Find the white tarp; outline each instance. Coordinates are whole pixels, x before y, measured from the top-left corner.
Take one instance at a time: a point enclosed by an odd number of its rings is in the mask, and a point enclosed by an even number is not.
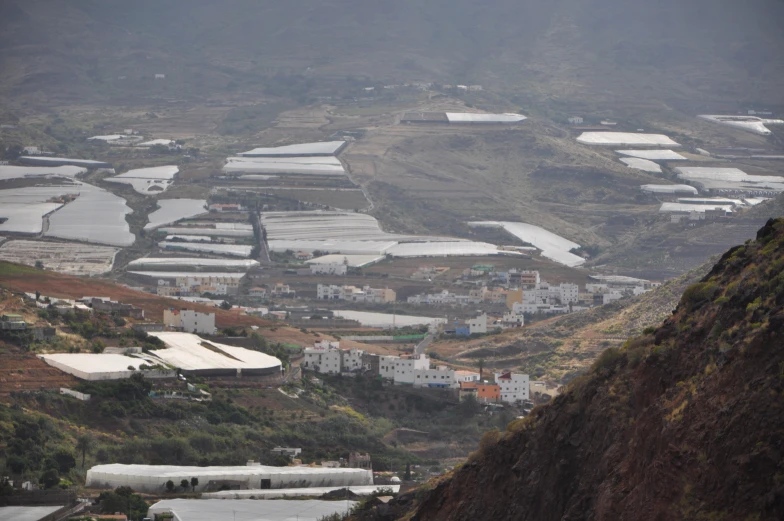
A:
[[[697,189],[689,185],[682,185],[678,184],[666,185],[649,184],[645,185],[641,185],[641,191],[651,193],[673,194],[682,193],[688,193],[696,195],[699,193]]]
[[[256,148],[252,150],[238,154],[239,156],[250,157],[301,156],[322,156],[337,155],[342,149],[346,145],[346,141],[330,141],[328,142],[318,142],[297,144],[284,146]]]
[[[81,183],[79,191],[80,196],[56,212],[49,219],[49,229],[44,235],[48,236],[116,246],[131,246],[135,241],[136,237],[130,231],[126,216],[134,211],[126,205],[126,200],[107,191],[87,184]]]
[[[513,113],[489,114],[477,113],[465,113],[447,112],[446,117],[450,123],[516,123],[521,122],[527,119],[525,116]]]
[[[162,241],[157,244],[160,248],[168,250],[182,250],[223,255],[243,257],[249,257],[253,247],[248,245],[205,243],[171,242]]]
[[[690,213],[692,212],[703,213],[709,210],[716,210],[721,209],[731,213],[733,205],[726,205],[718,204],[714,205],[700,204],[687,204],[671,202],[666,202],[661,205],[659,212],[664,213]]]
[[[393,326],[398,327],[438,324],[445,323],[445,319],[441,318],[415,316],[370,312],[343,310],[334,310],[335,316],[350,320],[356,320],[366,327],[370,327],[389,328]]]
[[[63,206],[61,203],[46,203],[16,204],[4,202],[0,206],[0,220],[4,218],[6,222],[0,222],[0,232],[5,232],[25,234],[41,234],[43,226],[43,217],[55,211]]]
[[[64,507],[64,505],[56,506],[6,506],[0,507],[0,521],[39,521],[45,518],[49,515]]]
[[[284,252],[290,250],[296,252],[300,251],[307,252],[321,251],[322,252],[337,253],[359,255],[378,255],[383,254],[398,243],[394,241],[362,241],[340,240],[268,240],[268,247],[270,252]]]
[[[111,271],[115,256],[120,250],[110,247],[60,242],[24,240],[14,240],[3,243],[0,247],[0,259],[32,266],[38,261],[42,262],[46,269],[71,275],[86,276],[95,276]]]
[[[283,500],[258,501],[249,499],[243,500],[226,501],[221,499],[190,500],[184,499],[171,499],[160,501],[150,507],[148,515],[153,516],[164,513],[173,513],[176,517],[173,521],[319,521],[335,514],[345,514],[357,504],[353,501]]]
[[[286,158],[264,157],[230,157],[222,169],[224,173],[277,174],[324,175],[345,175],[345,169],[339,160],[332,156],[322,156],[320,157],[296,157]]]
[[[52,199],[68,195],[75,196],[75,200],[66,204],[49,216],[49,229],[43,232],[45,236],[118,246],[130,246],[135,241],[135,237],[130,231],[125,215],[132,212],[123,199],[95,186],[80,182],[75,182],[71,185],[64,186],[32,187],[0,190],[0,209],[7,204],[22,205],[46,203]]]
[[[615,152],[621,155],[654,161],[664,161],[683,160],[687,160],[687,158],[678,153],[671,150],[616,150]]]
[[[656,163],[652,161],[646,159],[634,158],[620,158],[620,161],[627,165],[628,167],[639,170],[652,173],[661,173],[662,171],[661,167]]]
[[[765,125],[784,125],[784,120],[763,119],[758,117],[752,116],[720,115],[698,115],[699,118],[732,127],[737,128],[757,134],[762,135],[769,135],[773,133]]]
[[[778,176],[768,176],[750,175],[736,168],[696,167],[680,167],[675,169],[679,178],[699,184],[705,189],[710,190],[753,191],[784,191],[784,177]]]
[[[247,466],[217,466],[205,467],[185,466],[108,464],[93,467],[87,471],[86,484],[87,488],[115,488],[121,486],[129,486],[136,491],[155,493],[165,491],[165,485],[168,480],[178,483],[183,479],[198,478],[199,482],[195,491],[204,491],[211,482],[231,481],[245,483],[247,488],[262,488],[262,480],[269,480],[268,487],[272,489],[318,487],[336,487],[356,485],[368,486],[373,484],[373,476],[370,470],[351,468],[331,468],[299,466],[295,467]]]
[[[34,177],[57,176],[69,178],[73,178],[80,174],[86,173],[87,169],[83,167],[67,165],[65,166],[18,166],[0,165],[0,180],[14,179],[19,178]]]
[[[575,267],[584,263],[585,259],[569,252],[570,250],[581,247],[580,245],[537,226],[518,222],[488,221],[484,222],[468,222],[469,226],[484,227],[499,227],[523,241],[533,245],[542,251],[542,256],[561,264],[571,267]]]
[[[159,209],[149,214],[148,218],[149,222],[144,228],[146,230],[151,230],[177,221],[183,219],[196,216],[207,212],[206,207],[207,203],[206,200],[187,199],[169,199],[158,201]]]
[[[380,492],[389,491],[393,494],[399,493],[400,485],[373,485],[371,486],[324,487],[297,488],[291,489],[279,489],[275,490],[269,489],[229,490],[202,494],[202,499],[275,499],[289,497],[309,497],[320,496],[338,490],[348,489],[354,494],[362,496],[367,495],[376,494]]]
[[[589,145],[604,145],[608,146],[629,145],[637,146],[674,147],[681,146],[676,142],[663,134],[626,133],[620,132],[585,132],[577,138],[578,142]]]
[[[376,263],[386,258],[382,255],[352,255],[330,254],[306,261],[307,264],[328,264],[345,263],[350,267],[361,267]]]
[[[281,361],[275,357],[259,352],[207,341],[194,334],[174,332],[150,332],[149,334],[158,338],[166,344],[167,348],[149,352],[173,366],[188,371],[206,371],[214,369],[249,370],[267,370],[281,367]],[[208,344],[211,348],[204,347],[203,344]]]
[[[150,356],[140,355],[129,356],[118,354],[66,353],[39,355],[41,359],[49,365],[83,380],[94,381],[128,378],[134,374],[139,372],[147,378],[171,378],[175,377],[175,372],[169,368],[161,370],[140,370],[140,366],[145,365],[149,366],[162,365],[160,361]]]
[[[464,241],[458,242],[442,242],[414,242],[400,243],[387,250],[386,254],[396,257],[435,257],[458,256],[478,256],[495,255],[500,253],[498,246],[489,243]],[[520,253],[504,251],[503,254],[514,255]]]
[[[220,227],[212,228],[204,228],[192,226],[183,226],[179,227],[166,227],[160,228],[160,231],[170,234],[179,234],[192,236],[196,235],[205,236],[245,237],[253,237],[253,229],[233,228],[224,228]]]
[[[176,267],[190,267],[203,271],[231,269],[242,270],[247,270],[259,266],[259,262],[255,260],[210,259],[194,257],[143,257],[130,262],[127,267],[130,269],[153,268],[161,270],[170,270]]]

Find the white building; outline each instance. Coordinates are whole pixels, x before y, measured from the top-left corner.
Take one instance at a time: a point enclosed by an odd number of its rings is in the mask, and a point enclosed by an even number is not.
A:
[[[459,388],[459,383],[457,379],[455,370],[449,369],[443,365],[436,368],[430,369],[420,369],[414,371],[414,381],[413,386],[418,387]]]
[[[425,355],[413,355],[408,358],[397,358],[394,362],[394,384],[414,384],[416,380],[416,370],[426,370],[430,368],[430,359]]]
[[[318,342],[314,347],[304,349],[304,359],[301,365],[302,368],[312,370],[320,373],[333,374],[338,374],[342,372],[342,355],[338,344],[334,342],[334,347],[329,343],[325,346]]]
[[[460,382],[480,382],[480,374],[472,371],[460,370],[455,370],[455,377],[459,387]]]
[[[331,374],[337,374],[349,372],[363,371],[363,357],[364,351],[357,349],[340,350],[339,342],[333,342],[323,341],[315,344],[313,348],[308,348],[304,350],[304,359],[301,365],[302,368],[309,369],[320,373]]]
[[[487,333],[487,324],[488,318],[486,313],[477,317],[470,319],[466,322],[469,327],[469,334],[483,334]]]
[[[500,324],[503,329],[518,328],[524,326],[525,323],[523,314],[512,311],[504,314],[501,320]],[[512,306],[519,304],[521,305],[521,303],[516,303]]]
[[[495,382],[500,386],[500,398],[502,402],[510,403],[514,403],[529,399],[529,375],[517,374],[509,372],[495,373]]]
[[[396,294],[392,289],[378,289],[367,286],[360,288],[353,286],[344,286],[317,284],[317,298],[320,300],[344,300],[356,302],[379,303],[395,302]]]
[[[165,309],[163,316],[163,321],[166,326],[184,331],[184,332],[202,334],[212,334],[216,331],[215,320],[215,313],[203,313],[191,310],[185,310]]]
[[[348,266],[343,263],[327,263],[323,264],[310,264],[311,274],[332,275],[346,275],[348,270]]]
[[[385,379],[394,380],[395,374],[395,362],[400,359],[398,356],[388,355],[383,355],[379,357],[379,373],[381,377]]]
[[[615,301],[622,299],[624,295],[621,292],[617,291],[611,291],[613,292],[603,294],[603,299],[602,303],[604,304],[608,304]]]
[[[583,124],[584,120],[582,117],[576,116],[572,116],[574,117],[569,117],[568,120],[569,124],[576,125],[578,125]]]

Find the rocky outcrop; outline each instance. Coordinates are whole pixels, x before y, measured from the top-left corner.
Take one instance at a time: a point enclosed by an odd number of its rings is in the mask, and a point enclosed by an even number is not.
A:
[[[784,220],[771,220],[758,234],[757,240],[728,251],[705,278],[686,289],[677,309],[658,329],[627,341],[622,348],[605,351],[588,374],[572,382],[569,391],[522,420],[511,423],[504,432],[487,433],[478,451],[448,478],[403,497],[385,509],[383,517],[377,510],[360,513],[366,519],[404,518],[418,521],[503,520],[560,521],[778,520],[784,518],[784,264]]]

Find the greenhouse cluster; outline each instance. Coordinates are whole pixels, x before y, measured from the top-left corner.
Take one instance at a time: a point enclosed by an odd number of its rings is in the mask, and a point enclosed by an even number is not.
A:
[[[166,490],[166,484],[169,480],[178,485],[182,480],[198,479],[198,485],[194,488],[196,492],[218,491],[224,485],[234,489],[276,489],[322,487],[366,486],[373,485],[373,476],[370,470],[351,468],[330,468],[299,466],[294,467],[248,466],[222,466],[204,467],[182,466],[106,464],[93,467],[87,471],[86,486],[92,488],[112,488],[127,486],[138,492],[158,493]]]

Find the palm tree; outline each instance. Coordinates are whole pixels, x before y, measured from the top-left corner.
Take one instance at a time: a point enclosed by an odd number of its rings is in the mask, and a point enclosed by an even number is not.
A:
[[[484,358],[480,358],[480,359],[478,362],[479,371],[480,381],[482,381],[483,374],[483,370],[485,363],[485,362]]]
[[[92,450],[94,443],[92,437],[88,434],[83,434],[78,437],[77,441],[76,446],[77,451],[81,452],[82,456],[82,469],[85,465],[85,460],[86,454]]]

